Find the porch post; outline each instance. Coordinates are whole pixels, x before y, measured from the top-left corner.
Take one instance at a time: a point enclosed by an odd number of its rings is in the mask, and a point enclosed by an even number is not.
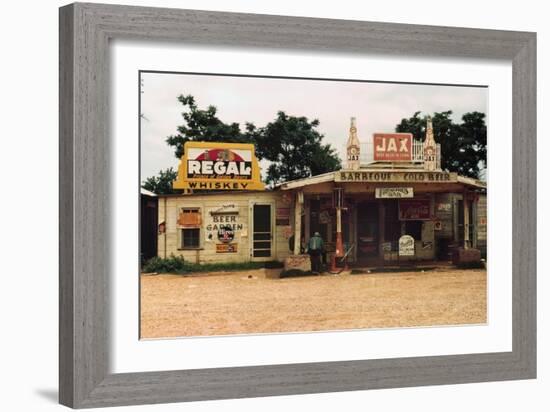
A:
[[[466,192],[463,195],[463,209],[464,217],[463,221],[464,227],[464,249],[468,249],[470,245],[469,242],[470,235],[469,230],[469,200]]]
[[[342,232],[341,217],[341,208],[337,206],[336,211],[336,255],[337,257],[341,257],[344,255],[343,248]]]
[[[384,257],[383,244],[385,241],[385,204],[384,200],[378,200],[378,219],[379,217],[378,226],[379,237],[378,246],[379,256],[382,260]]]
[[[335,257],[344,257],[344,248],[342,236],[342,208],[344,205],[344,189],[339,187],[333,188],[333,206],[336,210],[336,228]],[[335,268],[335,259],[333,262],[333,268]]]
[[[478,216],[477,218],[478,203],[479,197],[476,195],[470,206],[472,209],[472,216],[473,220],[472,225],[472,233],[470,233],[471,239],[471,247],[477,249],[478,225]]]
[[[297,190],[295,201],[295,215],[294,240],[294,252],[293,250],[294,255],[299,255],[301,251],[301,213],[304,200],[303,192]]]
[[[304,199],[303,205],[304,215],[304,239],[306,243],[309,241],[311,231],[310,214],[310,203],[309,199]]]

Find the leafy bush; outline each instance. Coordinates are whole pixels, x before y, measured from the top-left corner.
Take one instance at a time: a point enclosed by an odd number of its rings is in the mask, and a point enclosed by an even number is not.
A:
[[[185,270],[186,265],[183,257],[171,255],[170,257],[164,259],[159,257],[154,257],[147,261],[142,268],[143,272],[152,273],[152,272],[171,273],[179,273]]]
[[[210,263],[198,264],[185,261],[183,257],[171,255],[170,257],[166,258],[154,257],[146,262],[142,267],[142,271],[146,273],[171,273],[184,274],[202,272],[231,271],[248,270],[262,268],[278,268],[283,265],[279,262],[275,261],[265,262],[242,262]]]

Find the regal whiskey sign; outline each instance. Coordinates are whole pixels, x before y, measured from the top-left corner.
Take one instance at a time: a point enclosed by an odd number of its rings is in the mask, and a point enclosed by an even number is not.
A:
[[[377,161],[402,162],[410,162],[412,159],[412,148],[413,136],[409,133],[376,133],[373,135],[374,151],[374,160]]]
[[[253,144],[228,143],[202,142],[187,142],[184,146],[184,154],[181,159],[178,171],[178,176],[173,185],[174,189],[217,190],[264,190],[266,186],[261,182],[259,165],[255,155]]]

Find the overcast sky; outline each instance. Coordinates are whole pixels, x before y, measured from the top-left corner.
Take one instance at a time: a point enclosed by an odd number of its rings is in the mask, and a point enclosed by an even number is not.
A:
[[[290,115],[305,116],[311,120],[318,119],[320,123],[318,129],[325,137],[324,141],[333,145],[344,160],[345,145],[348,135],[350,117],[357,117],[358,136],[361,142],[369,141],[374,132],[393,132],[402,118],[412,116],[417,110],[425,114],[440,111],[452,110],[454,119],[458,122],[464,113],[474,111],[486,112],[487,98],[487,88],[359,82],[259,78],[180,74],[142,73],[141,111],[145,117],[141,122],[141,180],[171,166],[177,169],[178,161],[174,155],[174,150],[165,143],[166,136],[176,134],[178,126],[184,123],[182,116],[183,106],[176,100],[179,94],[193,94],[200,109],[204,109],[209,105],[217,106],[219,119],[227,123],[238,122],[244,130],[244,122],[251,122],[260,128],[275,119],[277,112],[281,110]]]

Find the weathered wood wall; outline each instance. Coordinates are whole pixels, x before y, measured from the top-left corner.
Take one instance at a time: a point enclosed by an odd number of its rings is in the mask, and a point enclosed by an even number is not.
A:
[[[477,248],[481,250],[482,257],[486,258],[487,250],[487,198],[486,194],[482,194],[479,198],[477,205]]]
[[[292,199],[280,192],[267,191],[250,193],[244,192],[234,192],[160,197],[158,206],[159,212],[159,224],[165,222],[165,233],[158,233],[158,256],[167,258],[171,255],[180,256],[191,262],[198,263],[227,262],[244,262],[253,260],[252,255],[252,207],[254,203],[263,204],[271,204],[273,238],[272,239],[272,257],[262,260],[283,260],[289,253],[288,241],[290,230],[290,225],[276,225],[276,209],[287,208],[293,209]],[[201,214],[200,235],[200,246],[195,249],[182,249],[181,234],[182,227],[178,223],[178,216],[181,208],[198,208]],[[219,224],[214,218],[213,211],[219,210],[223,206],[238,213],[233,214],[235,221],[230,223],[237,225],[234,231],[234,239],[231,243],[236,245],[236,252],[226,253],[217,252],[216,245],[222,243],[218,239],[215,225]]]

